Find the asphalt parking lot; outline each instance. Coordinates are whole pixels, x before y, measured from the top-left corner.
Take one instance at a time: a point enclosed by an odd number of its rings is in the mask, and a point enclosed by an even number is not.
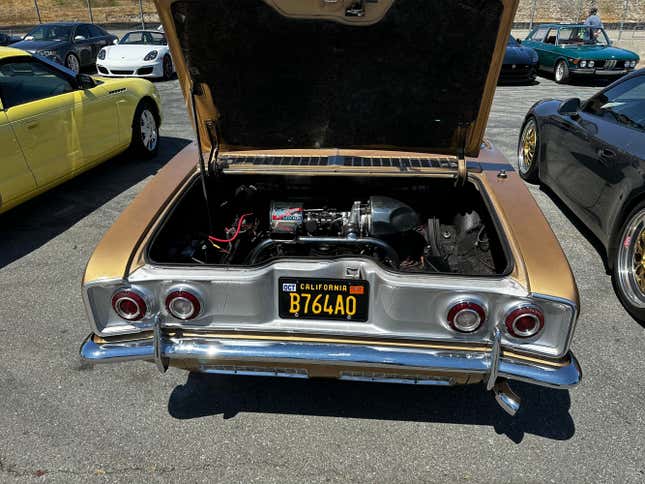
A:
[[[93,367],[79,362],[78,347],[89,331],[81,299],[80,280],[87,259],[105,231],[160,167],[193,137],[177,81],[157,83],[165,105],[160,154],[153,162],[119,157],[0,217],[0,332],[3,350],[0,359],[0,481],[84,482],[88,481],[287,482],[364,481],[645,482],[645,331],[620,306],[597,249],[545,190],[530,188],[566,251],[580,288],[582,311],[573,347],[583,367],[584,381],[571,392],[514,384],[525,403],[517,418],[507,417],[482,386],[431,388],[370,384],[195,375],[172,369],[162,377],[152,364],[140,363]],[[528,108],[541,97],[587,97],[599,88],[587,85],[560,86],[540,77],[538,85],[498,87],[487,134],[512,162],[521,121]]]

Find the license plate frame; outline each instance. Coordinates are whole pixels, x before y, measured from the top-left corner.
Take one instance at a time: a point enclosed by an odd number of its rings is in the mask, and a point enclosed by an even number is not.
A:
[[[304,278],[300,277],[280,277],[278,288],[278,296],[279,316],[284,319],[311,319],[332,321],[359,322],[367,322],[369,315],[369,282],[361,279]],[[318,309],[316,302],[320,305],[320,311],[314,313],[314,309]],[[309,299],[304,295],[309,294]],[[295,313],[293,309],[298,309]]]

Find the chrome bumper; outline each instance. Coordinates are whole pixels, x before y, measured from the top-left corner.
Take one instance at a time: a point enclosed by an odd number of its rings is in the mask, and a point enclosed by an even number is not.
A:
[[[130,341],[97,343],[90,335],[83,343],[80,352],[82,359],[92,363],[116,362],[134,360],[154,361],[163,372],[174,359],[194,363],[194,370],[209,373],[297,377],[306,378],[310,376],[308,369],[323,366],[328,368],[339,367],[336,378],[348,380],[381,381],[404,383],[450,385],[454,382],[450,375],[484,375],[488,382],[487,388],[492,389],[498,379],[515,380],[553,388],[571,388],[581,381],[581,368],[572,353],[566,356],[564,364],[548,365],[520,358],[503,356],[498,338],[489,351],[482,351],[358,344],[341,344],[250,339],[199,337],[169,337],[156,333],[154,338]],[[436,373],[445,376],[433,377],[428,373]]]
[[[625,69],[617,70],[611,70],[582,68],[579,68],[571,71],[571,73],[575,74],[598,75],[609,75],[607,76],[616,75],[622,75],[632,72]]]

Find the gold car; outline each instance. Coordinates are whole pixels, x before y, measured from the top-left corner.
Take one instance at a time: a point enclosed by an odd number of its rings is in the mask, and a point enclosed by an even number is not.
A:
[[[511,415],[519,409],[519,398],[508,388],[508,379],[564,389],[580,382],[581,369],[569,349],[578,313],[578,293],[568,263],[549,225],[515,170],[483,136],[517,0],[332,2],[281,0],[156,0],[197,132],[197,143],[177,155],[145,188],[105,235],[87,265],[82,288],[93,331],[81,347],[81,357],[90,362],[152,361],[163,371],[171,366],[197,372],[441,385],[484,383]]]
[[[75,73],[44,58],[14,48],[0,47],[0,149],[2,156],[0,167],[0,214],[5,211],[105,161],[130,147],[141,156],[153,156],[158,150],[158,132],[160,121],[160,100],[156,87],[147,81],[134,79],[108,80]]]

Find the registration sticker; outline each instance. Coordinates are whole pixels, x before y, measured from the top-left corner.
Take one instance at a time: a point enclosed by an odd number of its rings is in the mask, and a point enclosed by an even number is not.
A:
[[[285,292],[295,292],[296,290],[296,284],[294,283],[283,283],[282,286],[282,291]]]

